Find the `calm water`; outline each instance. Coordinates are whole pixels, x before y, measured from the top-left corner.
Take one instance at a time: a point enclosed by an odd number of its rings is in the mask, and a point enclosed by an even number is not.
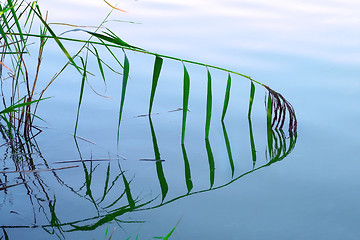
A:
[[[227,74],[210,69],[213,80],[213,111],[209,142],[204,141],[204,133],[206,98],[206,68],[188,65],[191,81],[191,87],[185,147],[180,146],[182,111],[174,111],[182,106],[182,64],[165,59],[154,104],[152,122],[146,117],[134,117],[147,113],[154,57],[127,51],[130,64],[130,75],[118,147],[116,139],[121,83],[121,77],[110,73],[106,88],[99,77],[88,79],[92,87],[112,99],[99,97],[87,86],[81,111],[78,135],[89,141],[79,139],[77,146],[72,137],[81,79],[75,71],[69,70],[55,83],[46,95],[55,97],[42,103],[39,113],[46,121],[38,124],[47,127],[37,138],[38,147],[31,151],[38,169],[46,168],[45,162],[52,168],[72,167],[51,172],[1,174],[0,180],[10,185],[25,180],[27,184],[16,186],[0,192],[0,224],[11,239],[107,239],[113,231],[113,239],[137,239],[151,239],[156,236],[164,236],[176,227],[171,239],[360,239],[360,231],[357,225],[360,219],[360,160],[357,150],[360,144],[359,132],[360,60],[360,3],[353,1],[246,1],[240,0],[183,2],[154,1],[123,1],[117,6],[128,13],[114,12],[110,19],[136,22],[132,23],[110,21],[106,24],[126,41],[151,51],[228,68],[248,75],[280,92],[295,108],[298,120],[298,132],[295,147],[282,161],[272,162],[272,156],[264,153],[268,150],[263,89],[257,85],[250,132],[247,116],[250,83],[245,79],[234,76],[229,108],[224,127],[220,121]],[[110,9],[103,1],[80,2],[50,0],[39,4],[49,11],[49,22],[64,22],[80,25],[97,25]],[[42,77],[49,80],[66,62],[54,45],[46,54],[46,67],[42,72]],[[8,171],[15,170],[14,157],[3,147],[2,169]],[[285,142],[287,151],[294,139],[284,139],[275,131],[278,143]],[[256,163],[251,150],[251,135],[256,145]],[[100,161],[77,162],[79,159],[104,159]],[[105,50],[101,54],[115,67]],[[55,26],[59,33],[68,30],[63,26]],[[142,160],[159,158],[165,161]],[[67,45],[74,51],[78,46]],[[117,51],[121,60],[123,52]]]

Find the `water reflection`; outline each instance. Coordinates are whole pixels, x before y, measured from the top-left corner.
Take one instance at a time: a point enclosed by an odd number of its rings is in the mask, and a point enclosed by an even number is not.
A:
[[[154,159],[142,159],[154,164],[156,177],[158,181],[158,189],[148,189],[146,193],[137,193],[137,187],[134,183],[137,175],[131,176],[131,169],[124,169],[123,160],[111,158],[105,159],[85,159],[80,148],[77,144],[80,160],[59,162],[57,164],[65,164],[65,167],[57,168],[52,168],[43,156],[35,138],[28,142],[20,144],[10,144],[4,138],[4,143],[1,147],[3,154],[3,167],[0,178],[1,192],[4,198],[1,204],[2,219],[1,224],[3,238],[11,239],[13,228],[26,234],[29,229],[41,229],[53,237],[64,239],[68,237],[74,232],[92,231],[101,226],[116,224],[121,228],[125,228],[125,224],[144,224],[144,219],[137,219],[139,212],[155,209],[187,197],[223,188],[239,180],[249,174],[282,160],[291,153],[295,146],[297,137],[296,133],[286,137],[284,131],[267,128],[267,140],[266,154],[267,162],[256,167],[259,153],[255,149],[255,140],[252,127],[251,118],[248,119],[249,127],[250,148],[252,168],[237,175],[232,152],[230,139],[224,122],[222,122],[223,137],[231,173],[230,180],[220,185],[216,185],[215,165],[220,159],[215,158],[211,145],[211,137],[204,140],[206,154],[208,161],[209,187],[194,190],[195,181],[189,164],[197,159],[189,159],[186,149],[186,143],[179,146],[184,164],[182,169],[176,169],[183,172],[183,183],[187,191],[171,196],[167,195],[171,187],[168,180],[173,176],[167,175],[163,165],[166,160],[161,159],[160,150],[152,118],[148,117],[154,155]],[[72,168],[76,169],[76,175],[82,175],[80,182],[73,182],[65,177],[60,177],[59,172]],[[72,212],[70,216],[64,217],[62,206],[72,205],[81,206],[86,210]],[[69,198],[65,201],[60,195],[65,189],[71,193]],[[26,218],[27,224],[19,224],[12,219]],[[27,202],[24,198],[18,199],[18,195],[22,190],[27,197]],[[128,220],[133,213],[136,220]],[[44,171],[51,172],[51,176],[43,174]],[[161,192],[154,197],[151,192]],[[55,186],[54,179],[61,185]],[[27,210],[23,211],[24,205]]]

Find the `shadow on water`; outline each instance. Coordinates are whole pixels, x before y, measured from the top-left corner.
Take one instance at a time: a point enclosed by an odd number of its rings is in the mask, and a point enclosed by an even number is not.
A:
[[[129,218],[124,215],[160,208],[173,202],[199,194],[223,188],[239,180],[245,176],[282,160],[288,156],[295,147],[297,137],[296,133],[286,137],[282,130],[267,129],[266,163],[257,166],[258,153],[256,149],[251,119],[248,117],[250,146],[249,152],[251,153],[252,169],[236,174],[230,139],[224,122],[222,122],[223,136],[230,169],[230,180],[220,185],[215,185],[215,167],[217,160],[214,156],[210,142],[211,138],[204,138],[205,149],[208,160],[209,182],[209,187],[193,190],[195,184],[190,166],[191,161],[188,157],[186,149],[186,142],[180,145],[183,162],[183,180],[187,190],[183,193],[168,197],[169,185],[165,173],[155,130],[151,117],[148,118],[155,159],[143,159],[151,162],[155,165],[160,195],[153,197],[149,194],[145,196],[135,195],[132,183],[136,176],[130,177],[127,171],[122,169],[122,159],[84,159],[80,149],[75,141],[79,152],[80,160],[65,162],[70,166],[59,168],[51,168],[41,153],[35,138],[25,143],[16,142],[10,145],[5,143],[1,146],[4,158],[3,163],[4,167],[0,179],[0,194],[4,196],[0,207],[6,209],[11,200],[7,198],[13,190],[23,189],[27,194],[27,199],[21,199],[23,202],[27,201],[26,206],[32,209],[32,219],[26,219],[31,223],[23,225],[19,224],[2,224],[1,228],[4,240],[10,237],[11,230],[24,231],[28,229],[42,229],[49,234],[64,240],[72,232],[91,231],[108,224],[117,224],[121,229],[126,224],[143,224],[144,220],[123,220]],[[42,175],[45,171],[50,172],[53,178],[59,183],[61,187],[70,190],[72,198],[91,209],[92,216],[81,217],[76,212],[62,220],[56,208],[58,204],[59,198],[49,182],[49,178]],[[74,188],[75,184],[65,178],[59,176],[59,172],[70,168],[76,169],[76,174],[82,174],[82,183]],[[22,213],[11,209],[11,214],[22,217]],[[34,157],[41,159],[42,163],[34,164]],[[102,187],[99,192],[99,183]]]

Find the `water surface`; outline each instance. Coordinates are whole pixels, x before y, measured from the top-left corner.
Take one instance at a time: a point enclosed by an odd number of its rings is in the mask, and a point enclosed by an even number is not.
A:
[[[359,132],[359,46],[360,4],[354,1],[224,1],[171,1],[123,1],[117,6],[128,13],[114,12],[110,19],[132,21],[137,23],[111,22],[106,24],[129,43],[156,52],[229,68],[248,75],[280,92],[295,108],[298,120],[298,134],[295,148],[285,159],[266,166],[271,160],[264,154],[268,150],[263,89],[257,86],[251,125],[256,146],[257,159],[254,167],[247,113],[250,84],[245,78],[234,77],[229,111],[225,123],[225,132],[220,120],[227,74],[212,70],[214,97],[213,114],[209,142],[204,141],[204,132],[206,93],[206,68],[188,65],[191,81],[191,88],[185,148],[180,145],[181,125],[181,111],[168,112],[182,107],[182,64],[165,59],[153,111],[159,114],[151,118],[134,116],[147,113],[154,57],[129,52],[130,77],[118,147],[116,137],[121,85],[121,76],[109,78],[106,92],[101,80],[91,79],[91,85],[112,99],[100,98],[87,87],[81,111],[78,135],[96,144],[78,140],[78,149],[72,137],[81,78],[73,71],[66,72],[49,91],[47,95],[55,97],[44,103],[39,113],[48,123],[38,123],[47,127],[37,138],[40,154],[34,150],[36,163],[44,163],[44,159],[54,168],[78,166],[53,173],[28,174],[30,190],[18,185],[1,192],[0,222],[11,239],[64,239],[104,239],[107,227],[109,232],[114,231],[113,239],[139,238],[150,239],[155,236],[165,236],[174,227],[173,239],[359,239],[360,233],[356,224],[359,220],[360,180],[358,175],[359,159],[356,150],[360,143]],[[42,7],[49,10],[49,22],[65,22],[81,25],[97,25],[110,9],[103,1],[75,2],[54,1],[39,2]],[[49,49],[45,59],[53,71],[42,70],[43,78],[50,77],[61,67],[58,63],[67,59],[61,58],[55,49]],[[111,161],[58,164],[57,162],[81,159],[111,159]],[[15,169],[8,153],[4,153],[4,168]],[[114,186],[102,199],[107,177]],[[232,166],[226,144],[226,133],[229,139],[233,161]],[[16,182],[18,175],[9,175],[4,181]],[[159,155],[164,161],[140,161],[140,159],[156,159]],[[247,174],[226,186],[217,189],[243,174]],[[123,193],[124,197],[106,209]],[[58,32],[66,31],[66,27],[58,26]],[[115,213],[118,222],[113,221],[111,213]],[[122,207],[132,210],[121,212]],[[286,138],[287,147],[291,141]]]

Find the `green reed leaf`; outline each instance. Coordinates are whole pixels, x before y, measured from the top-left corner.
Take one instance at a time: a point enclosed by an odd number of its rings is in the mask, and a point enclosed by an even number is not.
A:
[[[123,173],[122,176],[125,188],[125,191],[127,198],[130,208],[135,208],[135,202],[132,196],[130,187],[129,183],[125,177],[125,176]]]
[[[159,182],[162,194],[162,201],[164,201],[168,191],[168,186],[163,169],[161,161],[157,161],[156,164],[156,169]],[[156,161],[157,160],[161,160],[161,158],[156,136],[154,127],[152,121],[151,117],[149,115],[149,120],[152,138],[154,151]]]
[[[2,9],[1,5],[0,8],[0,16],[1,16],[8,11],[12,9],[10,8],[13,8],[13,5],[12,7],[8,7],[4,9]]]
[[[0,25],[0,32],[2,39],[4,39],[5,44],[6,48],[9,48],[9,44],[7,38],[7,37],[4,30],[2,25]]]
[[[228,77],[226,89],[224,100],[223,110],[221,119],[223,122],[227,111],[227,110],[229,102],[230,95],[231,83],[231,77],[229,73],[228,76]]]
[[[13,5],[12,0],[8,0],[8,5],[12,14],[14,20],[18,31],[22,42],[25,44],[25,40],[22,32],[22,29],[18,20],[18,18]]]
[[[188,192],[189,194],[193,188],[193,183],[191,177],[191,173],[190,166],[188,158],[186,151],[185,146],[184,144],[181,144],[183,156],[184,161],[185,175],[185,180]]]
[[[223,132],[224,137],[227,151],[230,164],[232,174],[232,178],[234,175],[234,170],[235,170],[233,158],[231,148],[230,142],[226,129],[224,122],[222,122],[222,126]]]
[[[106,175],[105,183],[104,188],[103,195],[99,202],[97,203],[99,204],[105,199],[107,192],[108,194],[108,189],[110,174],[110,161],[108,164]]]
[[[164,240],[168,240],[175,230],[177,228],[175,227],[173,228],[172,229],[163,239]]]
[[[23,98],[21,99],[16,103],[7,107],[1,111],[0,110],[0,114],[4,114],[18,111],[19,109],[20,108],[30,105],[34,103],[36,103],[43,100],[49,99],[50,98],[45,98],[31,101],[27,102],[19,103],[21,101],[25,99]]]
[[[267,126],[268,130],[270,128],[271,130],[272,120],[272,103],[271,94],[268,94],[267,104],[265,105],[267,105],[267,109],[266,113],[267,117]]]
[[[30,10],[28,14],[25,22],[24,25],[25,26],[27,25],[32,15],[33,16],[35,15],[31,13],[33,13],[33,8],[35,7],[36,3],[35,1],[31,3],[27,3],[30,5],[31,4]]]
[[[84,172],[85,178],[86,194],[90,199],[94,206],[97,210],[98,212],[98,205],[97,205],[92,193],[91,186],[92,182],[92,178],[94,170],[92,162],[90,162],[90,168],[89,166],[90,173],[88,170],[84,162],[82,162],[82,164]]]
[[[267,109],[266,113],[267,117],[267,132],[268,148],[270,159],[271,157],[273,146],[273,132],[271,127],[272,123],[272,102],[271,95],[269,92],[267,102]]]
[[[120,200],[121,200],[126,193],[125,189],[122,194],[114,201],[112,203],[105,207],[103,208],[105,209],[109,208],[113,206]]]
[[[120,104],[119,119],[118,123],[117,138],[117,142],[119,142],[120,132],[120,126],[122,115],[124,105],[127,83],[129,75],[129,62],[127,57],[125,53],[124,54],[124,62],[123,75],[122,88]]]
[[[99,69],[103,80],[106,85],[106,81],[104,72],[100,57],[96,47],[93,46],[97,60]]]
[[[46,22],[42,17],[40,13],[38,13],[33,7],[34,12],[38,17],[43,24],[54,39],[57,44],[60,48],[64,54],[68,59],[71,64],[75,67],[80,74],[82,74],[82,72],[80,68],[77,65],[74,60],[70,55],[64,46],[61,42],[60,39]]]
[[[161,161],[157,161],[156,164],[156,168],[157,174],[161,189],[162,195],[162,202],[163,202],[167,194],[168,190],[168,185],[165,176]]]
[[[154,127],[152,121],[151,117],[149,115],[149,120],[151,133],[153,145],[154,153],[156,161],[157,160],[161,160],[160,152],[159,149],[156,136],[155,133]]]
[[[206,115],[205,132],[205,138],[206,140],[209,136],[210,125],[212,112],[212,84],[211,75],[208,69],[207,70],[207,74],[208,78],[207,85],[207,94],[206,111]]]
[[[187,115],[189,98],[190,84],[190,78],[187,70],[185,66],[186,65],[183,65],[184,69],[184,73],[183,90],[183,108],[182,127],[182,132],[181,143],[184,144],[185,134],[186,125],[186,121]]]
[[[215,176],[215,163],[214,158],[211,147],[208,137],[207,139],[206,137],[205,142],[206,148],[208,159],[209,164],[210,178],[210,188],[212,188],[214,184]]]
[[[0,114],[0,118],[4,120],[7,126],[7,129],[5,130],[8,137],[12,140],[14,139],[14,134],[13,136],[12,131],[13,129],[16,134],[18,132],[14,125],[7,119],[9,118],[6,118],[6,116],[2,114]]]
[[[150,99],[149,110],[148,114],[150,115],[151,114],[154,98],[157,85],[161,70],[163,61],[163,59],[158,56],[156,56],[154,66],[152,82],[151,94]]]
[[[80,57],[83,67],[83,72],[81,84],[80,93],[78,104],[76,120],[75,127],[74,136],[76,136],[78,125],[80,110],[81,105],[82,103],[84,88],[85,83],[87,74],[86,68],[87,66],[87,58],[85,62],[82,57]]]
[[[248,118],[249,128],[250,142],[252,157],[253,164],[253,168],[255,167],[256,161],[256,151],[254,138],[253,133],[251,118],[250,117]]]
[[[116,35],[109,29],[108,30],[107,28],[108,32],[103,32],[104,34],[83,30],[84,31],[91,35],[97,37],[100,41],[100,39],[119,46],[124,47],[138,49],[142,50],[142,49],[131,45],[127,43],[120,38]]]
[[[250,118],[252,110],[253,103],[255,92],[255,86],[253,82],[251,80],[251,84],[250,97],[249,104],[248,117]]]

